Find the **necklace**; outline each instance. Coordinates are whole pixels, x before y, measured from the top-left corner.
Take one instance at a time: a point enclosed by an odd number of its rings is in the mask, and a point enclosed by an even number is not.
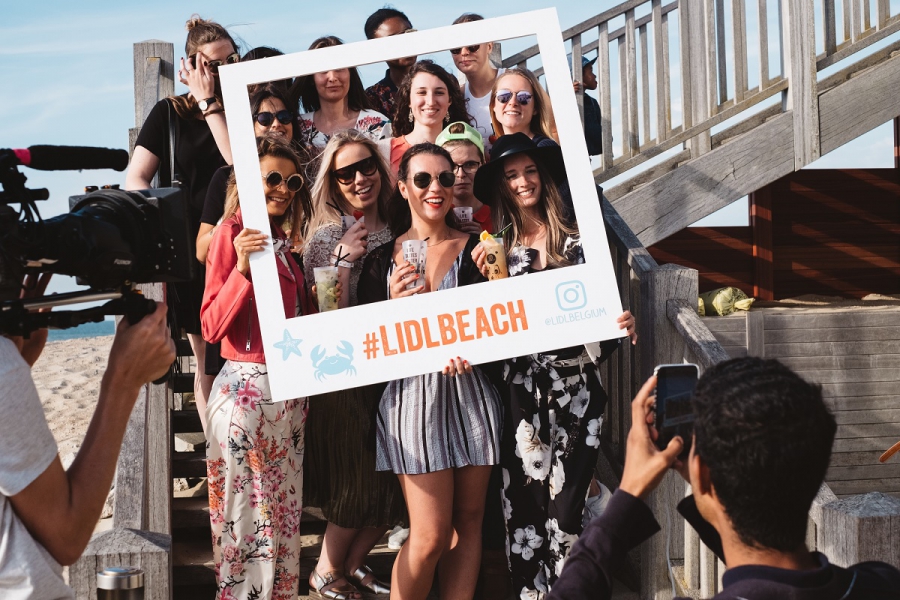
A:
[[[431,243],[427,243],[431,239],[430,235],[423,240],[421,240],[426,242],[427,247],[431,247],[439,245],[452,238],[449,235],[442,240]],[[400,237],[405,237],[407,241],[412,239],[409,234],[409,232]]]

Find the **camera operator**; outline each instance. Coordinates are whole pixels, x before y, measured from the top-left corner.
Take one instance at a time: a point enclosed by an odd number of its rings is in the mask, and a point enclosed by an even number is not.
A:
[[[30,598],[53,599],[75,597],[62,579],[61,566],[74,563],[88,544],[108,493],[128,420],[142,385],[163,375],[175,358],[174,345],[167,330],[165,305],[157,304],[155,311],[132,326],[124,318],[117,328],[106,371],[101,381],[97,406],[80,451],[68,471],[63,469],[55,442],[44,416],[42,405],[30,373],[30,367],[39,357],[46,339],[46,330],[34,331],[29,339],[0,337],[0,412],[0,597],[14,600]],[[30,294],[40,297],[47,282],[46,275]]]
[[[752,358],[728,360],[707,370],[698,382],[691,404],[695,415],[694,442],[685,464],[676,459],[684,444],[677,436],[662,452],[653,444],[657,434],[652,425],[655,377],[646,382],[632,404],[632,428],[628,436],[625,467],[620,487],[614,494],[605,512],[588,526],[572,550],[559,579],[548,599],[611,598],[611,572],[628,552],[660,529],[650,510],[642,501],[660,482],[669,466],[677,469],[692,485],[693,495],[679,503],[678,510],[693,525],[706,545],[725,561],[724,590],[715,599],[877,600],[900,597],[900,571],[889,565],[873,561],[842,568],[830,564],[824,555],[805,549],[807,515],[827,470],[837,424],[823,402],[820,387],[805,381],[777,361]]]

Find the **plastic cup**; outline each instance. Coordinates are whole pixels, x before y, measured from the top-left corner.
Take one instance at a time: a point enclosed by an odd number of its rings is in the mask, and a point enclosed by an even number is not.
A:
[[[336,288],[338,281],[338,268],[334,266],[314,267],[314,276],[316,287],[319,311],[324,312],[334,310],[338,308],[338,300],[336,294]]]
[[[481,242],[485,250],[485,260],[488,270],[488,279],[491,280],[503,279],[508,277],[507,263],[505,249],[503,238],[499,238],[491,236]]]
[[[422,284],[424,280],[426,263],[427,247],[427,241],[421,240],[407,240],[402,243],[402,248],[404,260],[415,267],[415,271],[420,277],[407,285],[405,289],[411,289]]]
[[[342,233],[346,233],[350,227],[351,227],[358,221],[355,217],[351,215],[342,215],[341,218]]]
[[[454,207],[453,210],[455,214],[456,218],[459,223],[467,223],[472,221],[473,210],[472,207]]]

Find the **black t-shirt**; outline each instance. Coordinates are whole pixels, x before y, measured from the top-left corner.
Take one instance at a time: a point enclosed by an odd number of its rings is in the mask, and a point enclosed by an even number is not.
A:
[[[224,213],[224,208],[226,197],[228,179],[232,175],[234,168],[230,164],[217,170],[213,176],[209,184],[200,220],[199,222],[216,226]]]
[[[172,107],[171,114],[175,122],[175,170],[181,180],[190,190],[189,202],[192,228],[195,237],[199,227],[200,219],[206,197],[208,185],[216,170],[226,164],[205,121],[196,119],[182,119]],[[163,99],[154,106],[139,133],[136,144],[145,148],[161,160],[167,155],[169,140],[169,102]],[[161,165],[161,169],[168,169],[168,165]]]

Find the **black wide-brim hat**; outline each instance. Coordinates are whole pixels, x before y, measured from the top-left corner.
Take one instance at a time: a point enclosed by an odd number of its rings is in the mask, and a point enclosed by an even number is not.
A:
[[[517,154],[526,153],[537,163],[541,165],[550,175],[558,187],[567,180],[561,148],[557,145],[539,147],[525,133],[514,133],[501,136],[493,145],[490,155],[491,160],[479,168],[475,175],[473,186],[473,194],[482,202],[489,205],[494,204],[498,192],[495,188],[500,179],[497,174],[502,174],[504,167],[505,159]]]

